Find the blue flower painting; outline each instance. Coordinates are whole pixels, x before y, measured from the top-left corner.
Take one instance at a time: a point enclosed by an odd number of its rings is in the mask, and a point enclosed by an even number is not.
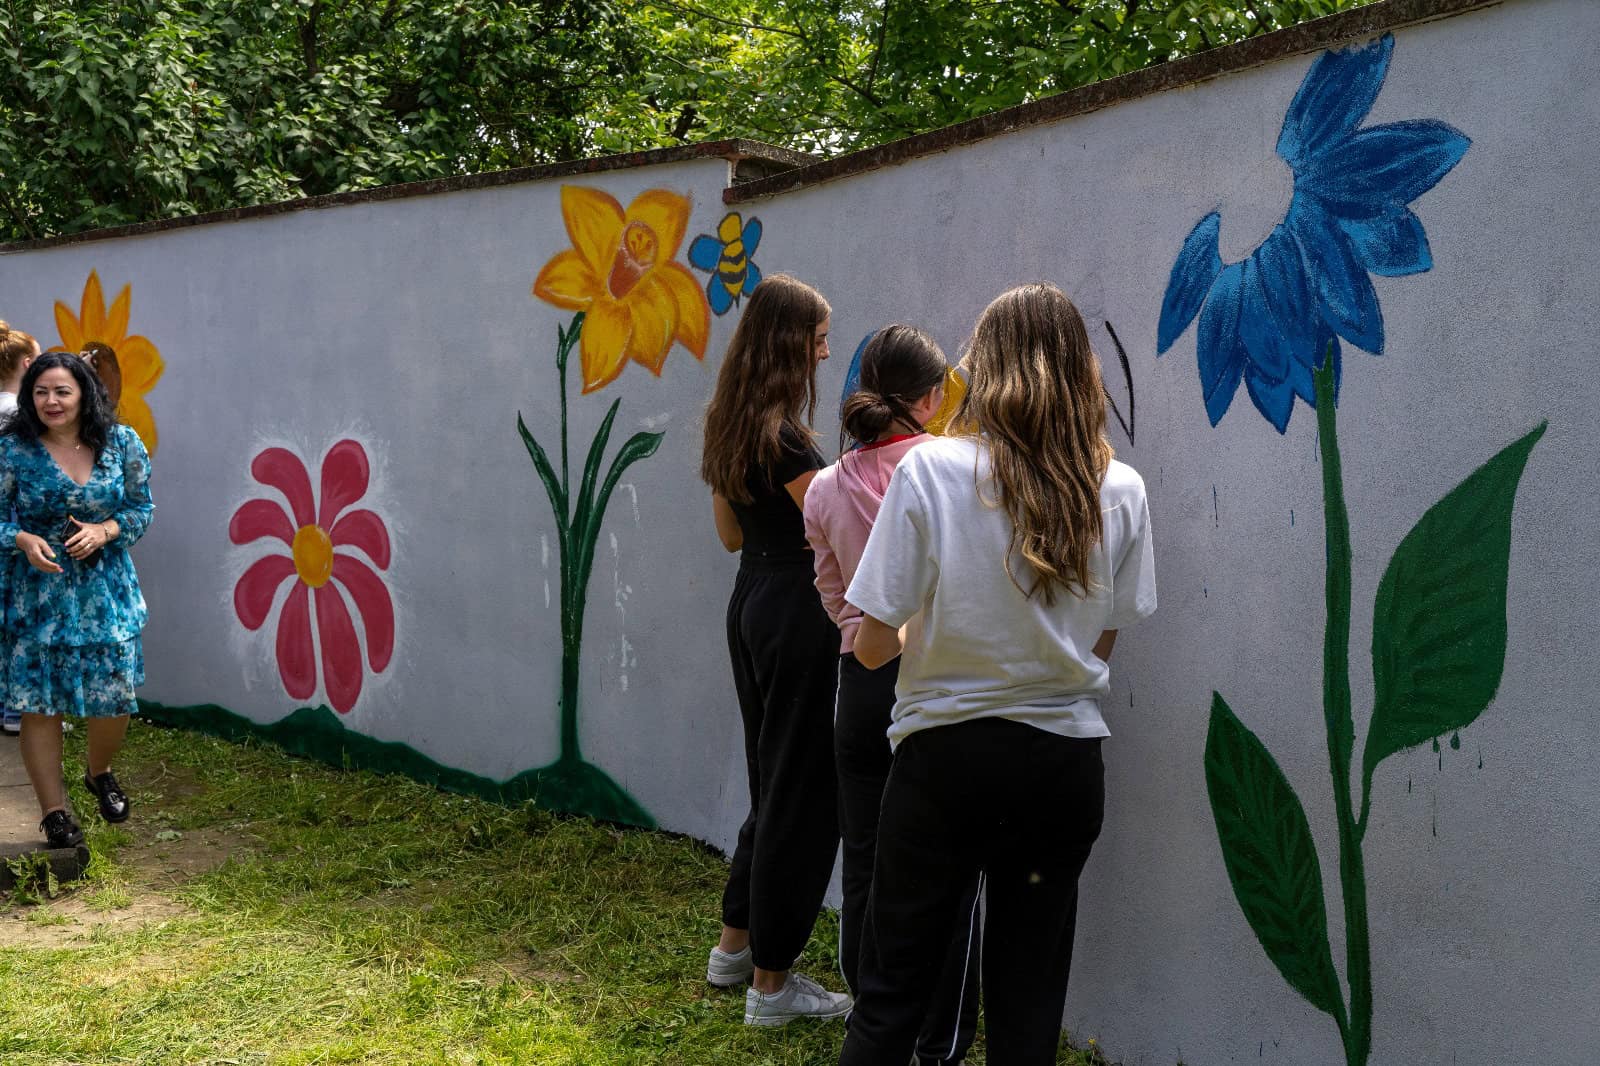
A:
[[[1387,35],[1368,45],[1324,53],[1313,64],[1288,109],[1275,150],[1293,172],[1294,190],[1287,216],[1255,251],[1240,262],[1225,265],[1219,253],[1220,214],[1212,211],[1193,228],[1176,259],[1162,305],[1158,331],[1158,355],[1170,348],[1198,314],[1197,359],[1206,410],[1213,426],[1225,415],[1242,380],[1256,407],[1281,434],[1287,429],[1295,395],[1315,407],[1314,370],[1330,357],[1337,382],[1341,339],[1361,349],[1382,355],[1385,338],[1381,308],[1369,274],[1390,277],[1426,272],[1433,262],[1423,224],[1407,206],[1440,181],[1464,155],[1471,141],[1449,125],[1435,120],[1413,120],[1359,128],[1383,85],[1394,46]]]
[[[1219,250],[1220,214],[1209,213],[1188,234],[1171,273],[1158,324],[1158,354],[1165,352],[1198,316],[1197,361],[1209,421],[1218,424],[1243,382],[1254,405],[1282,435],[1299,395],[1315,412],[1324,527],[1324,622],[1319,649],[1299,648],[1296,662],[1320,662],[1343,920],[1344,974],[1335,969],[1319,849],[1300,793],[1268,748],[1218,690],[1214,690],[1204,756],[1206,787],[1225,868],[1241,911],[1267,957],[1291,988],[1336,1024],[1346,1066],[1368,1066],[1373,1045],[1374,973],[1364,838],[1372,816],[1376,770],[1389,757],[1470,726],[1494,702],[1504,669],[1512,513],[1524,468],[1546,428],[1542,423],[1502,450],[1427,510],[1396,549],[1378,587],[1371,624],[1373,693],[1364,749],[1358,755],[1350,665],[1355,560],[1361,557],[1352,544],[1337,401],[1342,343],[1382,355],[1386,331],[1371,275],[1394,277],[1428,272],[1434,263],[1423,226],[1408,206],[1447,175],[1469,149],[1469,138],[1442,122],[1420,119],[1361,128],[1382,87],[1394,46],[1388,35],[1368,45],[1325,53],[1314,61],[1287,111],[1276,149],[1294,175],[1294,192],[1285,218],[1242,262],[1224,263]]]
[[[720,317],[738,304],[741,298],[752,293],[761,280],[761,271],[752,260],[762,237],[762,223],[755,216],[745,222],[737,212],[730,212],[720,221],[716,235],[702,234],[694,239],[687,255],[692,267],[711,273],[705,288],[711,310]]]
[[[847,371],[840,397],[840,415],[842,419],[844,405],[851,395],[859,389],[860,385],[863,354],[877,331],[873,331],[866,334],[855,349]],[[850,441],[848,450],[853,450],[860,446],[858,442]]]
[[[840,399],[840,410],[842,415],[844,402],[860,387],[861,371],[863,354],[868,344],[876,334],[876,330],[866,334],[856,348],[848,368]]]

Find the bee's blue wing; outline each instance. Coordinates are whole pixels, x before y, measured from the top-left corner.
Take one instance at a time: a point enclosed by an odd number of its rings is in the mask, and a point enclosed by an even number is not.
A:
[[[761,281],[762,275],[758,266],[752,261],[747,261],[747,273],[742,288],[742,295],[750,295]]]
[[[741,239],[747,259],[754,256],[761,239],[763,229],[759,218],[752,217],[746,223],[742,230]]]
[[[711,235],[702,234],[696,237],[689,248],[688,257],[690,264],[703,271],[715,271],[721,256],[723,248],[722,243]]]
[[[732,307],[733,299],[728,288],[714,272],[708,281],[706,290],[709,303],[713,313],[719,316],[724,314]]]

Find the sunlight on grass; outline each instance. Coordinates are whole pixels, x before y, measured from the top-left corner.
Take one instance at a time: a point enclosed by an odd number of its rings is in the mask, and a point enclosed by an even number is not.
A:
[[[326,769],[279,753],[135,724],[118,770],[137,806],[128,827],[86,825],[95,857],[79,897],[96,909],[123,908],[152,895],[150,869],[207,840],[223,840],[203,872],[170,891],[186,909],[146,925],[103,925],[65,947],[0,947],[0,1061],[10,1066],[102,1062],[156,1064],[195,1062],[493,1064],[817,1064],[835,1061],[843,1029],[837,1022],[756,1031],[742,1025],[743,995],[713,991],[703,982],[704,956],[715,936],[725,860],[692,840],[439,793],[404,779]],[[826,913],[800,966],[837,989],[836,918]],[[48,927],[66,921],[41,907],[25,923]],[[1090,1058],[1065,1050],[1058,1062],[1088,1066]]]

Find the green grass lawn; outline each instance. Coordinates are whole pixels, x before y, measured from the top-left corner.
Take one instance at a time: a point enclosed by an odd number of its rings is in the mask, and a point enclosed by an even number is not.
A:
[[[87,882],[43,904],[17,893],[0,922],[0,1061],[8,1066],[99,1063],[384,1064],[821,1064],[835,1061],[844,1028],[838,1023],[799,1023],[774,1031],[744,1027],[742,994],[716,992],[703,983],[704,956],[715,936],[725,861],[691,840],[439,793],[405,779],[329,769],[264,749],[134,723],[118,770],[135,803],[134,820],[121,828],[86,822],[94,858]],[[835,916],[825,912],[800,968],[838,989]],[[1064,1049],[1058,1063],[1089,1066],[1104,1059]],[[73,794],[76,810],[94,809],[79,785]]]

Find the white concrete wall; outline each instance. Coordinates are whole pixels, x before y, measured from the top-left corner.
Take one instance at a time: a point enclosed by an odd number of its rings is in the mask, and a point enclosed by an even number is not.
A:
[[[322,685],[312,700],[293,700],[279,679],[271,633],[289,587],[280,590],[272,622],[252,636],[235,616],[234,579],[272,542],[236,547],[228,538],[229,517],[245,499],[277,496],[251,479],[250,463],[265,446],[284,443],[315,466],[333,443],[347,436],[364,444],[374,467],[373,490],[357,505],[379,511],[393,540],[393,561],[384,579],[396,602],[397,642],[393,664],[367,682],[343,724],[370,737],[406,742],[433,761],[499,780],[556,758],[560,649],[558,553],[549,503],[516,431],[517,413],[559,458],[556,339],[572,316],[530,295],[537,271],[567,243],[557,181],[329,209],[0,258],[0,290],[9,320],[53,343],[52,302],[77,307],[88,272],[97,270],[109,302],[124,283],[133,282],[131,329],[158,344],[167,369],[148,397],[160,432],[154,485],[158,518],[137,556],[150,608],[147,697],[169,705],[216,704],[262,723],[328,700]],[[614,498],[596,553],[587,614],[581,727],[587,755],[623,785],[662,826],[721,841],[740,790],[740,748],[722,633],[720,598],[736,564],[717,547],[698,479],[699,415],[718,363],[675,346],[659,378],[632,364],[612,386],[580,398],[576,352],[570,372],[574,492],[589,442],[612,399],[622,398],[610,451],[644,426],[666,432],[660,451],[630,469]],[[617,172],[579,182],[605,189],[625,204],[647,187],[688,194],[695,205],[690,234],[716,229],[729,164],[712,160]],[[732,320],[713,318],[710,354],[725,348]]]
[[[1335,963],[1345,970],[1334,808],[1321,708],[1324,545],[1315,413],[1300,401],[1283,436],[1240,393],[1215,429],[1202,405],[1193,325],[1157,360],[1156,325],[1173,260],[1194,224],[1219,209],[1223,260],[1247,256],[1285,215],[1293,177],[1273,151],[1285,113],[1314,57],[1302,57],[737,208],[765,224],[755,263],[817,283],[836,308],[824,407],[834,406],[854,344],[891,320],[924,325],[954,354],[986,302],[1014,282],[1049,278],[1077,298],[1103,356],[1113,355],[1107,320],[1127,346],[1137,400],[1136,445],[1113,426],[1118,452],[1146,476],[1157,537],[1161,611],[1117,647],[1107,824],[1086,876],[1067,1025],[1129,1064],[1346,1061],[1334,1025],[1286,985],[1246,924],[1223,865],[1202,766],[1211,693],[1218,690],[1271,751],[1303,803],[1320,859]],[[1412,204],[1432,245],[1431,271],[1374,281],[1388,334],[1381,357],[1346,346],[1339,416],[1354,549],[1351,660],[1358,761],[1374,695],[1369,656],[1373,597],[1392,552],[1426,509],[1501,448],[1548,419],[1517,496],[1507,588],[1508,654],[1497,698],[1453,747],[1413,749],[1379,765],[1365,845],[1374,989],[1372,1063],[1588,1063],[1600,1038],[1593,993],[1600,984],[1600,793],[1593,618],[1600,613],[1600,471],[1594,439],[1598,218],[1591,189],[1600,94],[1593,71],[1600,7],[1585,0],[1525,0],[1397,31],[1389,73],[1366,124],[1439,119],[1472,138],[1466,157]],[[313,462],[341,436],[363,441],[377,470],[369,499],[393,535],[398,652],[342,721],[354,731],[407,744],[440,764],[500,780],[556,758],[560,598],[549,504],[513,428],[518,409],[548,448],[556,436],[555,335],[569,315],[529,296],[535,273],[567,243],[556,181],[348,207],[0,257],[0,314],[52,341],[51,303],[75,305],[90,268],[112,294],[132,281],[132,329],[159,344],[167,373],[149,397],[159,428],[156,525],[137,555],[151,608],[149,697],[170,705],[213,703],[266,723],[309,703],[286,695],[269,642],[247,636],[233,611],[232,584],[255,552],[228,543],[228,516],[252,495],[249,462],[266,444],[288,443]],[[612,447],[637,430],[665,430],[661,451],[630,469],[606,517],[589,590],[580,726],[585,753],[663,825],[729,847],[743,812],[743,768],[721,624],[735,563],[716,546],[698,476],[699,416],[738,311],[714,318],[704,364],[675,345],[658,380],[639,365],[571,408],[575,467],[608,404],[622,400]],[[693,196],[689,236],[716,231],[727,164],[706,160],[568,179],[628,201],[650,187]],[[1120,405],[1127,389],[1112,356],[1105,378]]]
[[[1202,766],[1211,693],[1219,690],[1275,756],[1303,802],[1320,854],[1335,962],[1345,970],[1335,820],[1321,705],[1324,541],[1315,412],[1300,402],[1281,437],[1240,392],[1217,428],[1208,423],[1197,372],[1195,326],[1157,360],[1156,322],[1181,242],[1204,215],[1220,209],[1222,259],[1240,261],[1285,217],[1293,176],[1273,151],[1285,113],[1314,57],[1302,57],[760,203],[772,264],[820,283],[833,304],[836,352],[890,320],[921,323],[954,353],[987,300],[1014,283],[1049,278],[1074,295],[1091,323],[1113,398],[1125,399],[1106,320],[1128,346],[1137,398],[1136,446],[1113,426],[1118,453],[1144,474],[1151,494],[1161,600],[1157,616],[1118,642],[1108,748],[1108,821],[1085,878],[1067,1025],[1128,1063],[1345,1062],[1335,1025],[1292,991],[1259,947],[1228,885]],[[1466,157],[1412,207],[1427,227],[1435,267],[1412,277],[1373,278],[1388,330],[1384,356],[1345,347],[1340,418],[1354,552],[1351,654],[1358,761],[1372,703],[1371,622],[1375,591],[1393,550],[1426,509],[1497,451],[1548,418],[1516,499],[1508,590],[1509,651],[1497,700],[1439,756],[1425,745],[1379,765],[1365,847],[1374,972],[1373,1063],[1589,1063],[1597,1042],[1600,804],[1595,697],[1600,681],[1590,623],[1600,605],[1594,370],[1600,217],[1590,190],[1600,89],[1592,70],[1600,4],[1519,2],[1397,32],[1387,80],[1366,123],[1438,118],[1472,138]]]

